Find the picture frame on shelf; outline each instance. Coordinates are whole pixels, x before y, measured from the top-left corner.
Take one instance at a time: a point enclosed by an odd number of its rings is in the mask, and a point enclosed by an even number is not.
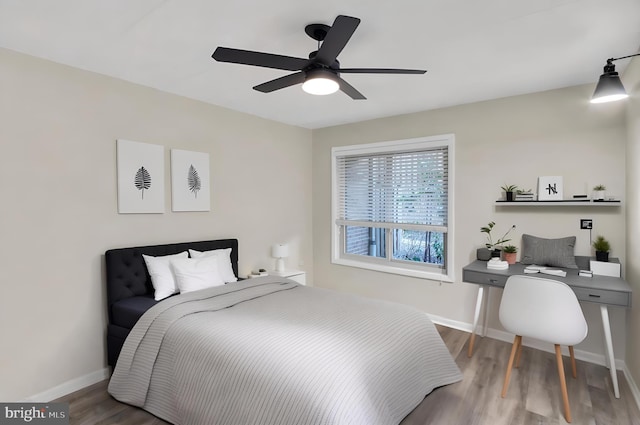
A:
[[[539,176],[538,179],[538,201],[559,201],[563,200],[563,176]]]

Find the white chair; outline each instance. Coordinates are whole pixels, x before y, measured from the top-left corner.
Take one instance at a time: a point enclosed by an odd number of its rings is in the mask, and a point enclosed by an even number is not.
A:
[[[573,346],[583,341],[587,334],[588,330],[587,324],[575,294],[569,286],[559,281],[523,275],[513,275],[507,280],[499,309],[499,319],[505,329],[516,335],[513,344],[501,396],[505,397],[508,389],[511,372],[515,357],[516,367],[518,367],[522,348],[522,336],[529,337],[554,344],[564,406],[566,422],[571,422],[571,416],[563,364],[561,345],[569,346],[573,375],[575,379],[577,375]]]

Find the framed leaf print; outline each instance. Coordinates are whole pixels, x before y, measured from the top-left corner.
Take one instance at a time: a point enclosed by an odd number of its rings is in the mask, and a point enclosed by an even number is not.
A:
[[[119,139],[116,142],[118,201],[118,213],[164,213],[165,198],[164,175],[164,146]]]
[[[172,207],[172,211],[210,211],[210,193],[209,154],[205,153],[172,149],[171,154]]]

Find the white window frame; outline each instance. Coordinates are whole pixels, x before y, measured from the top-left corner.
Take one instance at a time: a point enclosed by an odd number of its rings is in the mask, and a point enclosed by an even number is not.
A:
[[[331,255],[332,263],[342,265],[395,274],[445,282],[454,282],[455,278],[454,255],[454,175],[454,156],[455,134],[445,134],[441,135],[409,139],[345,146],[333,147],[331,152],[332,204],[331,224],[332,232]],[[429,267],[423,264],[418,264],[408,261],[386,261],[380,262],[378,258],[370,258],[363,256],[346,254],[341,252],[342,225],[337,224],[338,216],[337,158],[343,156],[382,153],[392,153],[410,150],[423,149],[430,149],[447,146],[448,158],[448,185],[447,234],[445,246],[445,269],[440,272],[433,271],[433,266]],[[391,238],[387,237],[387,244],[390,244]]]

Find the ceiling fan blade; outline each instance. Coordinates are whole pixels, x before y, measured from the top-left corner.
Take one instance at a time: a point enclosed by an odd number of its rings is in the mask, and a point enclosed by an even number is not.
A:
[[[294,85],[302,83],[305,81],[305,72],[299,72],[297,73],[291,74],[275,79],[253,87],[253,89],[264,93],[267,93]]]
[[[322,44],[315,57],[315,60],[327,66],[331,66],[335,61],[337,57],[343,49],[355,31],[360,22],[358,18],[341,15],[339,15],[335,20],[328,32]]]
[[[294,71],[298,71],[306,67],[310,62],[308,59],[251,51],[222,47],[218,47],[211,56],[217,61],[257,66],[276,69]]]
[[[344,80],[342,78],[338,77],[338,82],[341,90],[350,97],[355,100],[366,100],[366,97]]]
[[[397,69],[375,68],[348,68],[344,69],[343,68],[339,69],[339,73],[351,73],[374,74],[424,74],[428,71],[425,70],[407,69]]]

